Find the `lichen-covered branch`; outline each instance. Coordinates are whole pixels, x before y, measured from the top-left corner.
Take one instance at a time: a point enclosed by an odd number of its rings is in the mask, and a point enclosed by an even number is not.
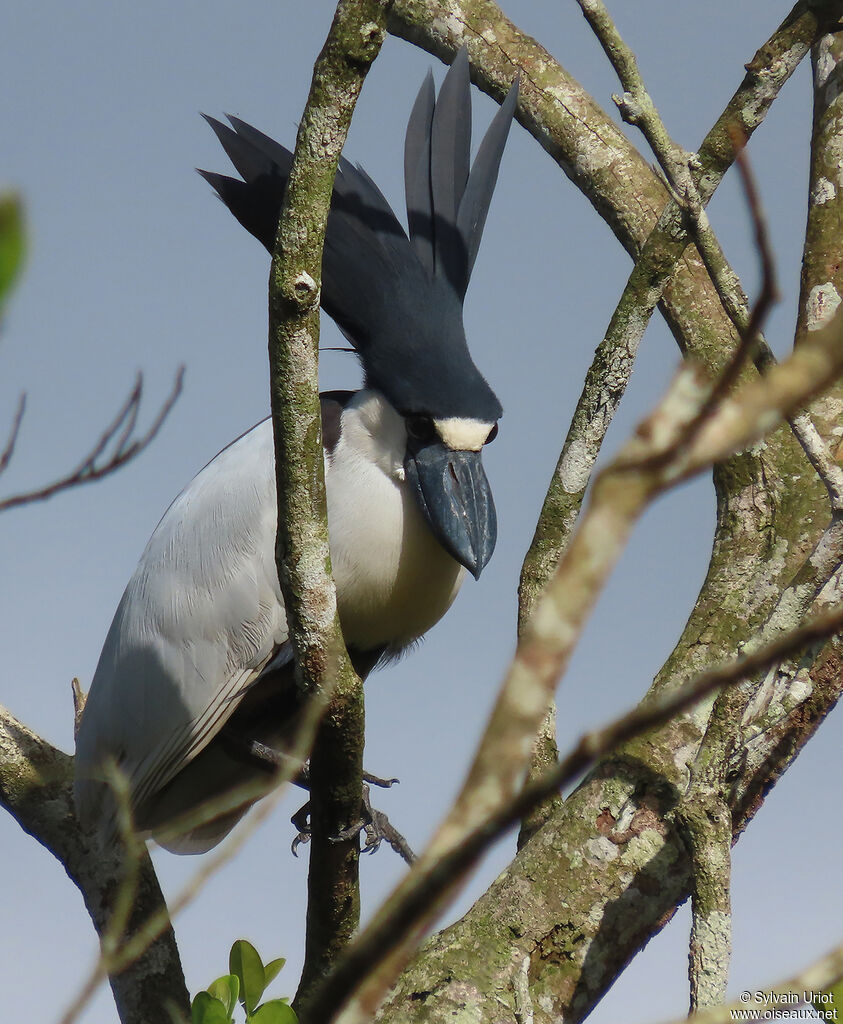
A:
[[[769,670],[781,671],[783,662],[794,657],[808,645],[817,645],[843,627],[843,608],[839,604],[835,609],[734,661],[704,673],[676,690],[646,701],[618,720],[583,736],[546,776],[524,788],[435,862],[412,889],[409,897],[383,930],[370,929],[328,981],[328,990],[320,996],[319,1009],[328,1012],[330,989],[343,984],[343,976],[354,977],[375,962],[379,954],[401,935],[401,929],[453,883],[491,843],[551,792],[569,784],[598,759],[613,751],[618,745],[667,722],[725,687],[732,687]],[[715,836],[704,827],[699,851],[702,858],[704,848],[711,853],[711,839],[723,839],[727,856],[732,837],[730,809],[723,803],[719,817],[721,824],[729,823],[728,836]],[[523,961],[517,975],[511,978],[515,1008],[529,1000],[523,991]],[[706,914],[704,923],[724,932],[723,924],[714,920],[715,914]],[[687,802],[683,820],[687,826],[692,811],[702,809]],[[704,871],[716,868],[714,861],[703,865]],[[698,815],[697,820],[702,827],[704,815]],[[346,1014],[341,1020],[356,1019]]]
[[[369,66],[379,51],[385,32],[385,7],[374,0],[341,0],[315,68],[307,103],[299,128],[293,163],[280,220],[269,283],[269,322],[270,381],[278,500],[278,544],[279,574],[300,679],[314,699],[296,742],[296,754],[308,751],[322,710],[331,702],[312,749],[310,815],[312,835],[305,967],[297,996],[297,1008],[306,1017],[307,997],[359,923],[358,838],[339,843],[330,842],[358,817],[362,790],[363,690],[344,649],[330,567],[318,383],[319,304],[323,242],[335,173],[355,105]]]
[[[21,393],[7,438],[3,448],[0,452],[0,475],[6,470],[13,456],[20,430],[26,406],[26,393]]]
[[[73,760],[35,734],[0,707],[0,802],[28,834],[52,853],[80,891],[98,934],[102,937],[108,933],[117,897],[124,883],[124,868],[120,851],[113,844],[107,849],[101,848],[94,837],[82,833],[75,817],[72,794]],[[164,926],[160,935],[136,960],[109,978],[122,1024],[147,1024],[153,1014],[162,1020],[169,1004],[186,1016],[189,1012],[189,999],[171,926]],[[136,894],[125,935],[132,936],[145,919],[167,911],[148,855],[144,851],[139,858]]]

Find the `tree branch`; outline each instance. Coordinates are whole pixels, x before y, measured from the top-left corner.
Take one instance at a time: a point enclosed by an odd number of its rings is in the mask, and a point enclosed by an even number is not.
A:
[[[118,895],[124,886],[125,870],[121,852],[112,845],[102,849],[94,837],[83,833],[76,821],[72,793],[72,759],[28,729],[4,709],[0,707],[0,802],[28,833],[55,856],[82,894],[99,937],[108,936]],[[160,935],[131,966],[112,972],[110,982],[122,1024],[148,1024],[152,1007],[164,1010],[169,1003],[185,1014],[189,1014],[189,1000],[173,933],[166,915],[166,907],[148,855],[143,851],[137,864],[136,896],[125,932],[131,937],[150,914],[164,915],[165,922]]]
[[[363,713],[362,687],[345,652],[330,567],[318,383],[319,304],[323,242],[335,173],[355,104],[369,67],[379,51],[385,32],[385,10],[377,0],[341,0],[315,69],[307,104],[299,128],[293,163],[280,220],[269,283],[269,357],[278,505],[278,551],[279,574],[300,681],[313,698],[295,746],[305,757],[322,712],[331,702],[311,755],[311,850],[305,967],[296,1000],[297,1009],[306,1016],[307,998],[359,922],[358,864],[359,838],[330,842],[359,817],[362,788]]]

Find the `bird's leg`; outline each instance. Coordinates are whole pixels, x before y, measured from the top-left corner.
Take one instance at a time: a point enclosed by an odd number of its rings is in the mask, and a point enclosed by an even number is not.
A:
[[[399,780],[394,779],[386,780],[364,774],[364,781],[361,805],[361,817],[337,835],[331,837],[331,842],[337,843],[353,839],[362,832],[366,838],[362,852],[374,853],[385,840],[400,857],[409,865],[413,864],[416,857],[403,835],[394,828],[386,815],[372,806],[368,782],[374,779],[373,784],[388,787]],[[310,803],[304,805],[292,816],[291,821],[298,831],[290,848],[296,857],[298,846],[310,840],[311,832],[309,816]]]
[[[369,786],[363,783],[362,807],[363,815],[360,820],[341,832],[338,836],[332,838],[333,843],[350,839],[361,832],[365,833],[366,839],[362,852],[375,853],[384,839],[400,857],[409,865],[413,865],[416,857],[403,835],[394,828],[386,815],[371,805]],[[398,780],[389,780],[385,783],[389,785]],[[385,780],[381,780],[378,784],[383,784]]]
[[[331,837],[331,842],[338,843],[352,839],[362,832],[366,837],[362,852],[374,853],[385,840],[398,855],[410,866],[417,858],[404,837],[390,822],[387,815],[372,806],[368,782],[376,785],[388,787],[399,780],[394,779],[384,780],[364,773],[364,782],[361,803],[361,814],[360,818],[338,834]],[[292,842],[291,849],[295,857],[300,845],[309,841],[311,834],[309,817],[310,805],[309,800],[291,817],[291,821],[297,830],[297,834]]]
[[[400,781],[396,778],[383,778],[364,771],[360,818],[331,840],[335,842],[345,841],[363,832],[366,838],[363,848],[364,852],[374,853],[384,840],[410,865],[415,861],[415,855],[402,835],[391,824],[387,816],[371,805],[369,786],[373,785],[382,788],[390,788]],[[310,789],[309,764],[299,763],[286,753],[247,736],[235,729],[226,726],[220,733],[220,738],[235,755],[251,762],[264,771],[273,772],[291,764],[298,767],[291,781],[301,788]],[[308,800],[290,819],[297,831],[291,847],[293,854],[297,855],[298,847],[309,840],[311,832],[309,821],[310,804]]]
[[[302,788],[309,789],[309,774],[308,765],[282,751],[253,739],[234,729],[225,726],[220,732],[220,738],[232,753],[241,758],[270,773],[277,771],[284,767],[291,766],[295,769],[295,773],[291,778],[292,782]]]

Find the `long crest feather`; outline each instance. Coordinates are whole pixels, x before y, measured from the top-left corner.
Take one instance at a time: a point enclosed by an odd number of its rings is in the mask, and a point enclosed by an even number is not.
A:
[[[469,177],[471,138],[471,104],[469,70],[467,49],[463,47],[456,55],[439,91],[432,120],[430,142],[430,167],[433,221],[435,272],[451,281],[460,273],[464,258],[456,231],[457,213]]]
[[[490,125],[478,149],[460,205],[457,218],[457,228],[466,250],[465,282],[460,294],[464,296],[477,255],[492,195],[497,181],[498,173],[518,97],[519,83],[517,78]]]
[[[500,164],[517,100],[518,86],[515,82],[481,142],[473,167],[470,166],[471,126],[471,103],[468,52],[463,46],[457,53],[436,98],[431,76],[426,79],[418,95],[409,121],[405,143],[405,189],[410,237],[418,257],[430,274],[447,279],[461,300],[465,294],[477,254]]]
[[[432,277],[435,269],[433,242],[433,203],[431,189],[430,148],[431,129],[435,105],[435,89],[432,72],[429,70],[419,91],[409,119],[405,138],[404,168],[405,194],[409,235],[419,260]]]

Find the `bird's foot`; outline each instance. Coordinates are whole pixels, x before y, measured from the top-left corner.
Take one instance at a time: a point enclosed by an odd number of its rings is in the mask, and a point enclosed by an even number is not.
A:
[[[399,780],[395,779],[387,780],[364,774],[364,781],[360,818],[335,836],[331,837],[331,842],[338,843],[350,840],[363,833],[365,837],[363,852],[374,853],[385,840],[408,865],[415,861],[415,855],[403,835],[394,828],[385,814],[372,806],[368,783],[388,788]],[[290,820],[299,831],[293,841],[291,848],[294,855],[301,844],[309,841],[311,833],[309,818],[309,801]]]

